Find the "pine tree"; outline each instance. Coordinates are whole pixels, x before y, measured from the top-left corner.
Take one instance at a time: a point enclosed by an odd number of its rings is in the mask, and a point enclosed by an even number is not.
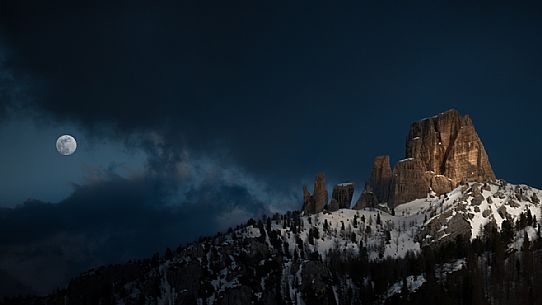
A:
[[[312,245],[314,245],[314,237],[312,229],[309,229],[308,236],[308,243]]]
[[[505,245],[509,244],[511,242],[514,235],[514,229],[512,223],[507,219],[503,221],[501,227],[501,239]]]
[[[386,243],[389,244],[391,240],[391,234],[389,230],[387,230],[386,229],[385,234]]]
[[[401,294],[402,292],[403,296],[407,296],[408,294],[408,289],[407,280],[406,276],[403,276],[402,283],[402,289]]]
[[[266,224],[266,228],[268,235],[271,231],[271,218],[268,217],[267,220]]]
[[[173,254],[172,250],[168,247],[165,252],[164,258],[167,260],[171,260],[173,258]]]
[[[524,233],[523,248],[522,246],[523,251],[528,251],[530,248],[530,244],[529,237],[527,231],[525,231]]]

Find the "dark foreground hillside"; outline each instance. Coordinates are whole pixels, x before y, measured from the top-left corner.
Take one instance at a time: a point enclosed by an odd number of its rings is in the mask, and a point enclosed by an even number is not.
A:
[[[244,225],[174,250],[167,249],[162,255],[156,255],[149,259],[96,268],[72,280],[68,286],[46,297],[24,297],[4,299],[1,304],[201,304],[407,304],[542,304],[542,244],[540,240],[540,205],[523,196],[526,201],[517,200],[518,194],[538,194],[538,190],[499,182],[482,194],[495,199],[492,204],[473,205],[472,184],[462,186],[446,196],[418,200],[399,206],[390,213],[371,208],[356,210],[347,209],[310,215],[302,215],[297,212],[250,221]],[[453,227],[455,215],[463,215],[471,224],[482,223],[481,228],[468,227],[468,234],[451,235],[447,232],[435,239],[428,230],[437,223],[445,229]],[[496,221],[499,216],[483,212],[500,210],[504,218]]]

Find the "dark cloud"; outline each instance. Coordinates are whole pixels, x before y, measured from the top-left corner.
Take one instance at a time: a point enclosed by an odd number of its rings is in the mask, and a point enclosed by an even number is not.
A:
[[[402,158],[404,141],[410,121],[452,108],[471,114],[499,177],[540,187],[542,183],[539,156],[542,148],[536,140],[541,126],[541,43],[538,30],[542,25],[539,4],[505,4],[492,1],[441,3],[397,3],[357,1],[353,4],[249,1],[222,1],[215,3],[196,1],[59,1],[9,0],[0,2],[0,115],[14,106],[21,115],[42,117],[42,124],[70,121],[91,134],[116,140],[148,155],[146,172],[140,178],[124,179],[90,169],[91,184],[79,186],[71,197],[59,203],[28,202],[20,207],[0,211],[1,269],[30,286],[46,291],[46,277],[56,284],[89,266],[141,256],[232,224],[231,220],[272,211],[297,208],[302,181],[310,184],[315,173],[325,169],[331,182],[354,181],[362,185],[374,155],[390,153],[393,159]],[[509,159],[522,160],[520,167]]]
[[[211,234],[247,219],[269,213],[267,205],[254,197],[244,185],[227,185],[219,180],[207,179],[197,187],[191,186],[183,191],[183,199],[165,196],[159,180],[148,178],[140,180],[128,180],[114,177],[97,184],[81,186],[66,200],[55,204],[36,201],[29,201],[15,208],[0,210],[0,270],[21,283],[21,287],[30,287],[41,294],[65,283],[67,279],[93,266],[149,256],[153,253],[188,242],[198,237]]]
[[[401,158],[403,141],[409,121],[454,107],[473,116],[493,151],[499,149],[499,140],[489,134],[507,131],[492,124],[522,114],[534,123],[539,103],[540,42],[534,38],[541,24],[540,9],[532,4],[510,5],[494,2],[471,2],[403,4],[375,3],[339,4],[237,1],[232,2],[162,1],[151,4],[146,1],[49,2],[25,0],[2,2],[0,33],[12,51],[7,64],[18,78],[32,77],[31,87],[36,107],[61,119],[76,120],[91,130],[109,123],[123,137],[136,131],[156,131],[178,146],[206,151],[220,144],[244,167],[283,188],[324,169],[335,179],[364,181],[373,155],[390,152],[394,160]],[[505,177],[518,178],[502,158],[509,153],[494,154],[492,159]],[[524,171],[522,178],[540,186],[541,181]]]

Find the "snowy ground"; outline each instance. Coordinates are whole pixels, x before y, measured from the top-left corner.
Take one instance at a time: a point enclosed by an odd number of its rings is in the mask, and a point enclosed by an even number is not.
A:
[[[522,212],[529,210],[537,219],[542,219],[541,210],[537,198],[542,198],[542,191],[523,185],[514,185],[498,181],[480,192],[484,199],[479,203],[473,203],[474,196],[472,191],[473,183],[462,185],[445,195],[437,196],[433,193],[424,198],[396,206],[393,215],[378,209],[367,208],[362,210],[342,209],[331,213],[323,212],[317,214],[301,216],[301,227],[297,233],[308,253],[316,251],[325,259],[333,249],[348,253],[355,256],[360,254],[360,244],[366,248],[370,260],[377,260],[385,258],[402,258],[410,251],[414,253],[420,253],[420,241],[426,236],[419,236],[426,226],[446,212],[450,215],[447,221],[461,212],[471,227],[471,238],[479,237],[483,226],[494,221],[499,230],[506,216],[515,223]],[[304,264],[294,267],[293,261],[285,257],[283,264],[282,281],[288,285],[291,300],[295,300],[297,304],[304,304],[301,293],[298,289]],[[240,284],[238,280],[230,275],[235,273],[237,266],[234,259],[230,254],[229,259],[232,263],[220,271],[211,283],[217,294]],[[262,236],[260,230],[253,226],[245,226],[235,231],[236,239],[230,234],[226,234],[220,244],[213,245],[219,254],[221,245],[235,245],[238,240],[248,240]],[[296,235],[291,227],[283,228],[283,222],[272,221],[272,229],[279,231],[282,240],[287,242],[292,258],[297,247]],[[435,276],[438,281],[445,280],[448,275],[465,267],[465,260],[456,260],[436,267]],[[526,231],[530,241],[538,238],[537,230],[531,226],[527,226],[517,232],[510,248],[521,249]],[[161,304],[170,304],[178,292],[174,291],[164,276],[161,288],[162,292]],[[423,274],[411,275],[406,278],[406,288],[412,292],[420,288],[426,281]],[[391,284],[383,297],[387,298],[400,293],[403,289],[404,281]],[[318,238],[315,238],[312,245],[309,241],[309,231],[318,228]],[[214,294],[206,300],[197,300],[201,304],[213,304],[216,298]],[[160,268],[160,274],[164,275],[172,262],[165,262]],[[176,257],[174,263],[188,262],[189,258]],[[267,284],[263,278],[260,284],[263,292]],[[208,247],[206,257],[210,261],[211,251]],[[266,243],[271,247],[270,239],[266,236]],[[136,295],[137,291],[130,289]]]

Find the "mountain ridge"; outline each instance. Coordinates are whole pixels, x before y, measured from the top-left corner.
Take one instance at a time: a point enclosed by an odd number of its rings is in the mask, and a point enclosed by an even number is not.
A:
[[[515,185],[498,180],[487,184],[472,182],[459,186],[451,192],[440,196],[430,193],[427,197],[397,206],[390,214],[378,208],[342,209],[333,212],[325,211],[309,215],[296,212],[250,220],[244,225],[179,248],[175,251],[167,249],[163,256],[157,255],[147,260],[130,262],[126,264],[96,268],[75,279],[64,289],[44,298],[25,299],[24,304],[119,304],[362,304],[392,304],[394,299],[405,294],[414,296],[436,280],[446,284],[446,278],[467,270],[466,257],[447,260],[434,266],[435,270],[429,271],[419,266],[401,276],[390,276],[388,280],[379,279],[378,271],[367,272],[376,265],[382,268],[398,268],[402,264],[421,264],[418,260],[427,255],[428,249],[445,249],[462,236],[468,244],[480,242],[492,227],[501,233],[510,222],[516,227],[504,251],[512,257],[524,248],[526,235],[528,244],[540,241],[540,231],[537,220],[541,218],[540,199],[542,191],[523,185]],[[402,291],[406,280],[407,291]],[[362,277],[358,279],[356,273],[361,272]],[[23,304],[14,302],[4,304]]]
[[[373,162],[370,176],[365,184],[365,188],[356,202],[355,208],[360,208],[368,205],[372,206],[376,203],[387,203],[389,208],[423,197],[428,193],[433,191],[440,195],[449,192],[461,183],[468,182],[491,182],[497,180],[493,170],[483,144],[474,127],[472,120],[469,115],[461,116],[457,110],[451,109],[432,117],[413,122],[410,127],[405,146],[405,158],[397,162],[391,170],[389,155],[383,155],[375,157]],[[309,192],[305,184],[303,189],[304,199],[303,210],[307,213],[315,213],[329,208],[324,173],[319,173],[315,179],[313,195]],[[351,201],[341,206],[351,207]]]
[[[413,304],[430,301],[445,304],[536,304],[542,302],[542,291],[529,289],[542,279],[542,250],[541,227],[538,219],[542,219],[541,190],[520,184],[512,184],[496,179],[482,144],[468,116],[460,117],[457,111],[451,110],[433,117],[413,123],[407,139],[407,158],[397,162],[392,172],[388,155],[375,158],[371,175],[355,205],[351,208],[355,185],[349,182],[334,185],[330,201],[323,172],[316,176],[312,194],[304,184],[302,209],[261,218],[185,245],[147,259],[94,268],[73,279],[67,287],[44,297],[30,296],[0,300],[0,304],[123,304],[182,304],[199,305],[260,304],[264,305]]]

